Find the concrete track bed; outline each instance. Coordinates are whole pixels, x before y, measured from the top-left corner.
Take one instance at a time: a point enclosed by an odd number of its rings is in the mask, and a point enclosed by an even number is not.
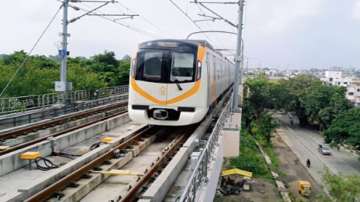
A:
[[[51,140],[42,142],[37,145],[22,149],[22,151],[10,153],[0,157],[0,166],[3,168],[10,165],[12,167],[7,167],[6,172],[0,177],[0,201],[22,201],[52,183],[100,155],[109,150],[114,144],[118,144],[119,142],[144,126],[145,125],[130,122],[126,114],[124,114],[72,132],[63,135]],[[57,164],[64,164],[58,168],[47,171],[34,170],[30,170],[26,167],[27,163],[19,159],[19,154],[26,151],[32,151],[35,150],[40,151],[44,157],[46,157],[52,160]],[[99,139],[104,136],[111,136],[114,141],[110,144],[102,144],[95,149],[90,151],[85,149],[94,143],[99,142]],[[50,156],[53,151],[60,152],[65,152],[74,154],[85,153],[79,157],[73,158],[55,156]],[[1,172],[5,172],[2,168]]]

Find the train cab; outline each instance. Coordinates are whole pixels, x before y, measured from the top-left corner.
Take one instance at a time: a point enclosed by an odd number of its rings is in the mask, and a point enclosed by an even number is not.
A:
[[[175,126],[188,125],[200,122],[208,112],[211,100],[210,93],[216,91],[210,90],[210,86],[214,86],[216,82],[208,83],[213,80],[211,74],[215,74],[216,70],[208,71],[206,59],[206,55],[210,52],[210,48],[205,43],[189,40],[157,40],[140,44],[138,52],[132,61],[129,90],[129,104],[128,109],[130,118],[137,122],[153,125],[162,125]]]

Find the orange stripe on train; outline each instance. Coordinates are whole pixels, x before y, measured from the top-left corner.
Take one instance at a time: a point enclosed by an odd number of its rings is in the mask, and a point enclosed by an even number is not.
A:
[[[131,86],[134,91],[148,100],[158,105],[165,105],[174,104],[178,102],[182,101],[192,96],[197,93],[200,88],[201,84],[201,81],[196,81],[192,88],[187,91],[184,93],[174,98],[167,100],[160,100],[155,97],[151,95],[140,87],[137,83],[135,79],[131,79]]]
[[[182,101],[192,96],[197,93],[197,92],[200,88],[201,84],[201,80],[196,81],[194,85],[191,89],[180,95],[174,98],[167,100],[160,100],[155,97],[151,95],[140,87],[136,82],[134,78],[132,78],[131,81],[131,86],[133,89],[135,91],[140,95],[152,102],[159,105],[165,105],[174,104],[178,102]],[[204,62],[206,51],[206,47],[199,45],[198,47],[197,58],[199,61]]]

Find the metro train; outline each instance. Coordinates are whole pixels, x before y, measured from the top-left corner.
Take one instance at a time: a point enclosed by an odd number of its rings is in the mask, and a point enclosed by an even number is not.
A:
[[[194,124],[199,122],[205,117],[208,112],[233,84],[235,68],[233,63],[218,52],[216,52],[208,42],[200,40],[176,40],[168,39],[145,42],[139,45],[139,49],[132,61],[130,76],[129,95],[128,110],[130,118],[134,121],[151,125],[180,126]]]

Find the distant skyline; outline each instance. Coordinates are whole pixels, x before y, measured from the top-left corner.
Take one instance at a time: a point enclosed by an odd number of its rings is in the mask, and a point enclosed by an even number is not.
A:
[[[333,0],[275,0],[271,1],[257,0],[246,0],[244,29],[245,53],[249,60],[250,66],[258,65],[285,68],[328,68],[333,66],[350,67],[360,67],[360,0],[337,1]],[[132,55],[136,50],[139,43],[144,41],[161,38],[185,38],[187,34],[199,30],[167,0],[154,0],[150,1],[132,0],[120,0],[121,4],[109,5],[100,11],[110,13],[122,13],[129,12],[123,5],[142,16],[135,19],[120,21],[135,28],[138,32],[130,30],[117,24],[95,17],[86,17],[71,25],[69,47],[72,56],[91,56],[107,50],[114,51],[119,58],[127,54]],[[0,20],[2,28],[0,35],[0,54],[7,54],[20,50],[28,51],[59,6],[59,2],[55,0],[14,0],[2,2],[0,9]],[[49,31],[33,54],[56,55],[60,46],[61,12]],[[207,34],[208,38],[215,48],[235,48],[236,39],[230,35]],[[237,7],[229,5],[208,5],[234,22],[237,20]],[[174,0],[194,19],[201,19],[197,14],[203,13],[197,6],[182,0]],[[222,22],[202,22],[197,24],[205,30],[219,30],[235,31],[233,28]],[[82,3],[77,5],[86,9],[97,6],[97,4]],[[70,10],[71,19],[82,13]],[[197,35],[197,38],[208,39],[203,35]]]

